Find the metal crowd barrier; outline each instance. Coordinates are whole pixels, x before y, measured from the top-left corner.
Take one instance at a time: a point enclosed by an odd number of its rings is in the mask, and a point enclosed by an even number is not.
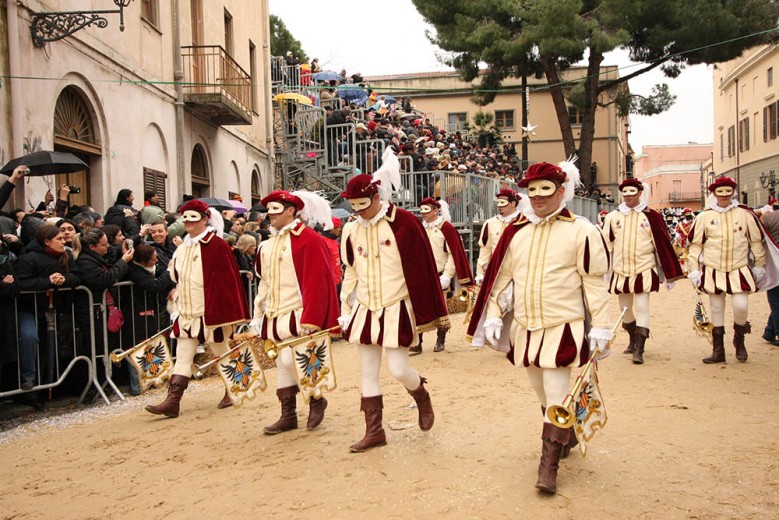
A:
[[[16,298],[13,309],[14,321],[17,326],[16,343],[16,388],[9,388],[6,381],[2,382],[5,389],[0,388],[0,397],[4,397],[50,389],[62,385],[77,363],[82,361],[87,367],[86,383],[78,399],[78,405],[82,402],[90,386],[94,386],[97,392],[108,405],[109,400],[98,381],[96,364],[95,325],[94,315],[91,311],[94,301],[91,291],[82,285],[74,289],[64,288],[41,291],[24,291]],[[20,342],[23,336],[28,338],[27,327],[35,326],[37,337],[37,344],[34,352],[23,352]],[[32,388],[23,388],[23,358],[31,360],[35,367],[35,374]],[[20,312],[18,303],[26,297],[33,299],[33,313]],[[87,306],[79,305],[77,295],[86,299]],[[39,298],[44,298],[43,304],[38,306]],[[40,308],[45,308],[44,313],[40,312]],[[25,325],[21,325],[20,318],[24,321]]]

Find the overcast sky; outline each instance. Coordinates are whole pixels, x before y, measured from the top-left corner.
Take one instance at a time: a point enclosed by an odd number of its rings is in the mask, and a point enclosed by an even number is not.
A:
[[[330,3],[307,0],[269,0],[270,12],[280,17],[311,58],[318,57],[322,68],[338,71],[345,68],[350,75],[359,71],[365,76],[436,71],[447,69],[436,59],[441,50],[430,43],[425,34],[429,28],[410,0],[399,0],[377,4],[366,3],[362,0],[340,0]],[[655,83],[666,81],[677,98],[674,107],[662,114],[650,117],[631,116],[631,145],[638,154],[645,145],[700,143],[711,143],[713,139],[712,68],[704,66],[688,68],[678,79],[668,80],[657,69],[628,82],[632,93],[648,94]],[[624,52],[617,51],[606,55],[603,65],[619,65],[623,76],[636,71]]]

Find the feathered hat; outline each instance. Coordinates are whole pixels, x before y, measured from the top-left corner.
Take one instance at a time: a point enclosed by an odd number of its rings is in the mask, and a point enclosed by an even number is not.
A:
[[[291,192],[292,195],[301,199],[304,205],[299,214],[300,218],[306,222],[309,227],[313,228],[317,225],[321,225],[325,231],[333,229],[332,210],[329,201],[319,192],[313,192],[302,190]]]
[[[575,188],[581,185],[579,168],[574,164],[579,158],[574,155],[556,165],[544,162],[532,164],[527,170],[524,178],[518,182],[518,187],[527,188],[530,182],[537,180],[548,180],[565,186],[565,201],[569,201],[573,200],[575,193]]]

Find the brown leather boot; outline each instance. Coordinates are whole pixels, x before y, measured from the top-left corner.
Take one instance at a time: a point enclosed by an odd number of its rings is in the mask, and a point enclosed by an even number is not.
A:
[[[408,350],[409,355],[418,355],[422,353],[422,344],[423,336],[424,335],[420,334],[418,335],[419,339],[418,344],[414,346],[409,347]]]
[[[273,424],[264,428],[264,433],[268,435],[273,435],[298,428],[296,409],[296,395],[299,390],[296,384],[294,386],[279,388],[276,392],[281,405],[281,416],[279,420]]]
[[[365,412],[366,432],[364,438],[356,443],[350,446],[350,451],[356,453],[364,452],[372,448],[386,445],[386,436],[382,426],[382,421],[383,399],[381,394],[377,396],[367,397],[361,397],[361,411]]]
[[[743,325],[734,324],[734,335],[733,344],[735,348],[737,360],[743,363],[747,361],[748,355],[745,345],[745,334],[751,334],[751,324],[748,322]]]
[[[325,397],[322,397],[318,399],[311,398],[309,401],[309,414],[306,426],[307,430],[312,430],[319,426],[323,420],[328,403]]]
[[[225,391],[225,393],[222,399],[218,405],[218,409],[222,409],[233,406],[233,402],[231,400],[227,391]]]
[[[570,454],[571,450],[578,445],[578,440],[575,434],[574,428],[569,428],[569,437],[567,442],[562,446],[560,458],[563,459],[567,458]]]
[[[565,429],[559,428],[550,423],[544,423],[542,434],[542,452],[539,467],[539,476],[536,484],[536,488],[547,493],[556,493],[557,486],[556,482],[559,463],[563,446],[568,443],[569,430]]]
[[[635,364],[643,364],[643,355],[646,341],[649,335],[649,329],[644,327],[635,327],[634,348],[632,355],[632,362]]]
[[[713,347],[712,354],[708,357],[701,360],[706,364],[723,363],[726,361],[725,357],[724,344],[725,326],[720,327],[714,327],[712,331],[712,341]]]
[[[182,375],[172,375],[169,380],[169,387],[166,399],[161,403],[157,405],[147,405],[145,410],[153,414],[160,415],[164,415],[171,418],[175,418],[179,416],[181,398],[188,385],[190,378]]]
[[[420,429],[424,431],[427,431],[431,429],[434,423],[434,413],[429,393],[424,387],[424,383],[427,382],[425,378],[420,377],[420,384],[418,388],[414,390],[407,390],[409,394],[413,397],[417,405],[419,415],[418,422]]]
[[[434,347],[434,352],[442,352],[445,348],[445,340],[448,330],[449,329],[437,329],[437,339],[436,343]]]
[[[635,340],[636,322],[635,321],[628,323],[622,322],[622,328],[629,333],[629,343],[627,347],[623,352],[625,354],[632,354],[634,350],[635,346]]]

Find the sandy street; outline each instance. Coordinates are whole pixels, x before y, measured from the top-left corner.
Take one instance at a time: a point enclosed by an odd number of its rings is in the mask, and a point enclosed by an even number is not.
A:
[[[364,424],[359,408],[359,368],[356,348],[340,342],[334,351],[339,387],[329,398],[326,420],[317,431],[298,430],[271,437],[262,435],[261,428],[279,417],[274,371],[268,371],[269,389],[241,408],[216,409],[224,391],[218,378],[192,384],[182,400],[182,414],[177,420],[161,419],[143,412],[143,405],[160,400],[164,391],[29,424],[0,434],[0,519],[59,518],[382,518],[417,519],[575,518],[776,518],[779,514],[779,385],[776,377],[779,351],[759,338],[769,310],[763,293],[750,298],[753,334],[747,338],[750,361],[740,365],[733,356],[731,317],[727,314],[726,365],[705,366],[700,361],[708,352],[708,343],[692,331],[693,291],[687,283],[652,296],[653,319],[643,366],[634,366],[622,352],[628,335],[620,331],[614,353],[601,364],[601,384],[609,415],[608,426],[595,438],[586,459],[577,451],[560,465],[557,497],[541,496],[534,488],[540,450],[541,411],[523,370],[514,367],[492,349],[474,350],[464,343],[460,314],[444,353],[433,354],[434,333],[426,335],[425,353],[411,361],[428,380],[437,419],[431,432],[419,432],[412,398],[383,370],[387,446],[362,454],[350,454],[348,446],[363,436]],[[308,414],[299,397],[298,410],[301,426]],[[618,314],[614,297],[612,315]]]

